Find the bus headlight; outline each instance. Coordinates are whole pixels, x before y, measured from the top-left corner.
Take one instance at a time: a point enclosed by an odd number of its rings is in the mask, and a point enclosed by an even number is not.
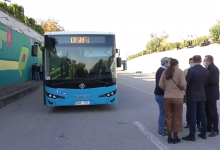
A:
[[[100,97],[110,97],[116,94],[116,90],[113,91],[99,96]]]
[[[57,98],[64,99],[66,98],[62,96],[60,96],[46,92],[46,96],[50,98],[57,99]]]

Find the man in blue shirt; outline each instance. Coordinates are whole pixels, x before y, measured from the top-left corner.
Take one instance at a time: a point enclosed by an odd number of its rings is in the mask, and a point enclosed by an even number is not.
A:
[[[165,130],[165,121],[164,104],[164,91],[160,88],[158,84],[159,84],[160,79],[163,72],[165,70],[169,67],[169,58],[167,57],[165,57],[161,59],[161,67],[157,70],[155,78],[156,78],[156,86],[154,91],[155,99],[159,106],[159,111],[160,111],[159,115],[158,124],[158,135],[163,136],[167,136],[167,132]]]

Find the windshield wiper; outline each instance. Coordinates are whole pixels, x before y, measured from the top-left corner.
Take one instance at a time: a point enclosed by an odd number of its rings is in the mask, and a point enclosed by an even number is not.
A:
[[[87,78],[84,80],[96,81],[102,83],[108,84],[110,83],[102,81],[95,79],[91,79]]]
[[[96,79],[82,78],[75,78],[71,80],[69,80],[65,81],[65,80],[58,83],[54,83],[53,86],[58,85],[60,85],[73,82],[75,81],[73,80],[76,79],[88,81],[96,81],[100,83],[103,83],[107,85],[110,83],[102,81]]]
[[[52,83],[53,86],[58,85],[67,84],[65,83],[73,82],[69,80],[68,81],[64,81],[56,83]]]

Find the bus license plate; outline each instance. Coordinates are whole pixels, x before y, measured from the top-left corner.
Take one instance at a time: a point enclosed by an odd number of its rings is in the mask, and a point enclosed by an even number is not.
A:
[[[76,104],[74,105],[89,105],[90,103],[90,101],[78,101],[74,103]]]

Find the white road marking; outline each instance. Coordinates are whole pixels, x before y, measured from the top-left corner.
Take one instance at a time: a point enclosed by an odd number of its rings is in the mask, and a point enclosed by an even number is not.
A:
[[[154,86],[155,86],[155,82],[155,79],[139,79],[141,80],[137,80],[134,82],[138,82],[151,85]],[[126,80],[133,83],[134,81],[135,80],[131,80],[127,78],[123,78],[123,80]],[[154,82],[150,83],[146,82],[148,81],[152,81],[150,80],[154,81]],[[131,76],[126,76],[132,78],[134,77]]]
[[[160,150],[170,150],[163,144],[152,134],[140,123],[136,121],[133,123],[148,137],[159,149]]]
[[[146,77],[135,77],[131,76],[131,77],[136,78],[148,78]]]
[[[155,81],[155,79],[142,79],[145,81]]]
[[[140,78],[153,79],[151,78],[155,79],[155,77],[147,76],[138,76],[140,77],[136,76],[132,76],[130,77],[136,78]]]
[[[135,75],[137,74],[117,74],[119,75],[128,76]]]

